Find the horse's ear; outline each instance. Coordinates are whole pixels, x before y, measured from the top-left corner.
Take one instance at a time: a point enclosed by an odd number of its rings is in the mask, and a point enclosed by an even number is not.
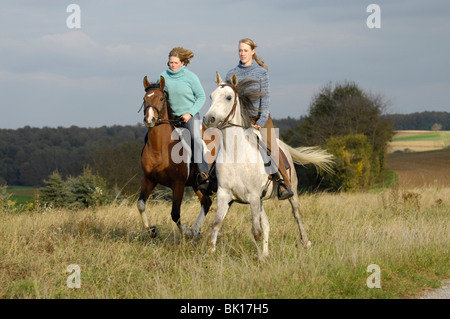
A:
[[[238,82],[238,80],[236,75],[233,71],[233,73],[231,77],[231,84],[235,87],[237,86]]]
[[[160,78],[159,86],[161,90],[164,90],[165,86],[165,79],[162,75]]]
[[[145,89],[147,89],[150,85],[149,81],[148,80],[146,75],[143,80],[143,84]]]
[[[216,71],[215,81],[217,85],[219,85],[223,83],[224,83],[218,71]]]

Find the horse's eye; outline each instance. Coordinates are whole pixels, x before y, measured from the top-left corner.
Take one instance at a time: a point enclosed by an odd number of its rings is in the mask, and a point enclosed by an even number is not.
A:
[[[165,98],[161,98],[160,101],[162,102],[164,99]]]
[[[227,99],[229,101],[231,101],[232,98],[231,95],[227,96],[226,100]]]

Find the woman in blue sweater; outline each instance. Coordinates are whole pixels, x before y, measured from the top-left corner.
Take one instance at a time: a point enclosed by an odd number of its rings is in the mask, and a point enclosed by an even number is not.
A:
[[[278,192],[278,198],[283,200],[293,196],[290,182],[282,156],[277,145],[271,145],[272,139],[276,142],[273,122],[269,112],[270,96],[270,92],[268,68],[258,57],[255,52],[256,44],[250,39],[246,38],[239,41],[239,56],[240,60],[238,65],[227,73],[226,79],[229,80],[234,72],[236,74],[238,81],[249,79],[257,80],[260,83],[258,88],[263,94],[260,99],[253,101],[254,110],[249,110],[249,114],[255,128],[259,130],[270,154],[278,160],[278,172],[274,174],[278,181],[280,181]]]
[[[201,135],[201,123],[199,113],[205,102],[205,92],[197,75],[185,67],[190,63],[190,59],[194,56],[193,52],[177,46],[170,51],[169,56],[168,69],[160,74],[165,80],[165,84],[166,88],[169,93],[169,98],[173,114],[182,118],[185,123],[186,128],[190,131],[191,141],[192,156],[194,160],[194,168],[196,171],[198,184],[202,186],[198,188],[203,192],[207,189],[209,181],[206,177],[206,173],[209,172],[209,165],[205,160],[203,154],[203,145]]]

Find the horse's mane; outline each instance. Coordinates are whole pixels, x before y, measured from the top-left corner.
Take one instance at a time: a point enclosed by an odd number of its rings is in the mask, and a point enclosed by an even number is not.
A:
[[[173,117],[173,113],[170,102],[169,96],[169,92],[165,89],[163,91],[166,98],[167,104],[168,115],[169,119],[172,119]],[[150,83],[148,87],[146,88],[146,92],[152,89],[159,89],[160,87],[160,83],[158,82],[153,82],[155,83]]]
[[[249,117],[249,112],[256,112],[259,110],[253,105],[253,101],[258,100],[264,93],[260,91],[259,86],[259,81],[254,79],[244,79],[235,86],[232,85],[230,80],[227,80],[227,84],[228,84],[234,88],[238,95],[239,100],[240,104],[241,115],[243,122],[243,126],[247,128],[253,126]]]

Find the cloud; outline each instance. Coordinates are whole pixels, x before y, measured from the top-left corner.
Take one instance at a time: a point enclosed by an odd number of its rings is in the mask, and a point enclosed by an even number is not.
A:
[[[97,76],[126,76],[147,65],[152,61],[150,57],[157,56],[160,60],[167,49],[160,46],[152,47],[148,45],[132,45],[128,43],[120,43],[112,45],[106,45],[94,40],[82,31],[71,31],[60,34],[51,34],[35,39],[30,39],[22,41],[14,40],[1,41],[0,48],[8,61],[7,65],[2,66],[3,70],[20,73],[53,73],[77,78]]]
[[[98,126],[110,124],[133,124],[141,119],[134,111],[142,98],[142,77],[148,75],[152,81],[166,68],[167,55],[172,47],[183,46],[194,51],[195,56],[189,66],[199,77],[208,96],[215,88],[214,75],[217,70],[223,75],[238,63],[237,43],[240,38],[250,37],[259,45],[257,51],[269,67],[272,93],[272,114],[274,118],[305,115],[307,106],[315,92],[330,81],[354,81],[363,88],[379,92],[394,101],[395,110],[404,112],[426,110],[432,107],[436,110],[448,109],[449,90],[444,89],[448,84],[450,43],[444,40],[450,30],[449,7],[448,0],[418,1],[377,1],[381,8],[381,29],[373,30],[366,27],[366,8],[370,1],[338,1],[332,0],[310,1],[285,0],[276,2],[267,0],[225,1],[193,0],[187,5],[185,1],[175,0],[170,2],[83,0],[75,2],[81,6],[81,29],[67,29],[67,3],[44,0],[40,1],[2,2],[0,13],[0,93],[2,97],[0,127],[17,127],[23,125],[75,125]],[[24,120],[23,114],[34,114],[36,108],[45,111]],[[207,100],[203,113],[209,105]],[[8,114],[3,110],[8,105]]]

